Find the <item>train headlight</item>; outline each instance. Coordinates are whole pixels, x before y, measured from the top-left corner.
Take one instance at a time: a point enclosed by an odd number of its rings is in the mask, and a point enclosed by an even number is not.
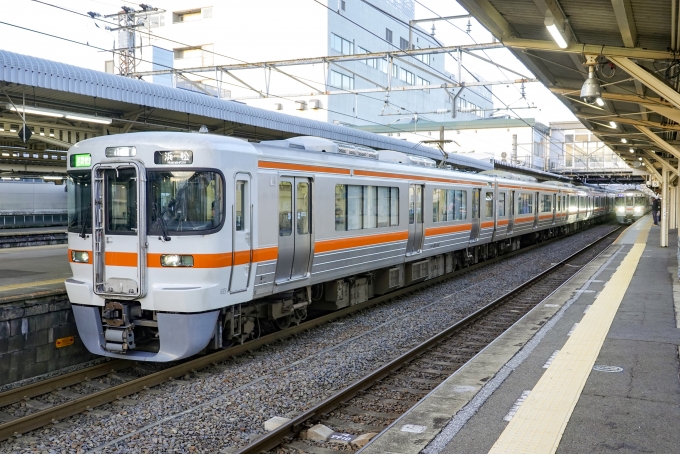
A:
[[[171,254],[167,255],[161,255],[160,260],[161,266],[166,267],[193,267],[194,263],[194,258],[190,255],[182,255]]]
[[[634,213],[635,212],[637,213],[641,211],[641,207],[637,206],[639,207],[635,207],[634,209]]]
[[[72,250],[71,253],[71,260],[72,262],[81,263],[88,263],[89,261],[89,252],[85,251],[78,251]]]
[[[626,210],[625,209],[624,207],[618,207],[617,210],[617,212],[622,213]]]

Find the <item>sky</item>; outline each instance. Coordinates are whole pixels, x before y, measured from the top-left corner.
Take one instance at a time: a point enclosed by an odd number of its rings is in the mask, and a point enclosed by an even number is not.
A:
[[[0,17],[0,48],[10,51],[102,71],[101,53],[112,47],[114,37],[112,33],[95,26],[95,22],[88,17],[61,10],[49,5],[54,5],[84,14],[90,11],[107,14],[118,11],[123,3],[135,7],[136,3],[123,0],[49,0],[43,1],[23,0],[14,0],[11,8],[3,8],[3,13]],[[547,125],[551,122],[576,120],[572,113],[540,83],[525,84],[525,97],[522,98],[520,85],[492,85],[494,108],[514,107],[514,114],[526,118],[533,118]],[[465,33],[468,19],[457,19],[451,23],[443,21],[435,22],[435,37],[446,45],[453,45],[491,42],[492,37],[476,20],[471,19],[471,34]],[[465,14],[465,10],[452,0],[416,0],[416,19]],[[518,78],[519,76],[464,54],[463,65],[471,71],[490,81],[499,81]],[[477,54],[530,77],[531,73],[507,49],[491,49]],[[457,67],[452,58],[448,58],[447,69],[456,75]],[[422,28],[431,29],[431,23],[421,23]],[[463,80],[472,80],[471,76],[463,74]],[[16,26],[41,32],[41,34],[19,28]]]

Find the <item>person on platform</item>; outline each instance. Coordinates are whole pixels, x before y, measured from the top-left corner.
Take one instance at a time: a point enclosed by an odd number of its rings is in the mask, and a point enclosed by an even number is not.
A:
[[[660,201],[658,197],[653,198],[652,207],[652,212],[654,224],[656,226],[658,226],[660,206]]]

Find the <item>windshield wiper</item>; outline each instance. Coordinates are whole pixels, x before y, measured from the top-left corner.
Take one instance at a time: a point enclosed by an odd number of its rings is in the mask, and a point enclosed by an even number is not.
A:
[[[154,202],[154,210],[156,213],[158,221],[158,223],[161,229],[162,233],[162,237],[159,237],[159,240],[165,241],[169,241],[172,239],[168,236],[167,231],[163,217],[164,212],[161,212],[161,211],[158,204]]]
[[[88,216],[90,215],[91,210],[91,206],[92,205],[88,204],[87,211],[82,222],[81,230],[79,234],[79,237],[86,239],[85,230],[86,229]]]

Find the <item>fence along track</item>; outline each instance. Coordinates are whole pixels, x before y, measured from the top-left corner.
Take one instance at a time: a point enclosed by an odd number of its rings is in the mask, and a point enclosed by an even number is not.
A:
[[[307,422],[320,420],[329,413],[367,389],[390,376],[407,364],[423,354],[445,342],[447,338],[468,327],[520,293],[545,278],[558,269],[565,267],[566,263],[587,251],[621,228],[619,227],[583,248],[500,297],[438,334],[434,336],[397,358],[384,365],[378,369],[303,413],[237,451],[236,454],[257,454],[274,449],[283,443],[288,438],[294,436],[302,430]],[[568,279],[563,280],[548,293],[547,297],[563,285],[583,267],[574,268]],[[302,450],[302,446],[296,445],[293,449]],[[599,252],[590,262],[602,252]]]
[[[541,246],[567,237],[560,236],[549,240],[535,244],[417,284],[409,286],[356,305],[342,309],[245,343],[196,358],[148,375],[128,381],[94,393],[0,424],[0,441],[41,428],[49,424],[142,391],[241,354],[294,335],[331,321],[388,301],[394,298],[425,288],[443,281],[492,264]],[[0,395],[0,408],[25,399],[50,392],[57,389],[75,384],[110,373],[113,369],[118,370],[135,366],[131,361],[119,360],[123,363],[119,369],[116,361],[110,361],[87,369],[8,391]],[[395,361],[393,361],[367,377],[373,377]],[[587,247],[600,241],[613,232],[611,232]],[[298,421],[301,416],[292,421]]]

